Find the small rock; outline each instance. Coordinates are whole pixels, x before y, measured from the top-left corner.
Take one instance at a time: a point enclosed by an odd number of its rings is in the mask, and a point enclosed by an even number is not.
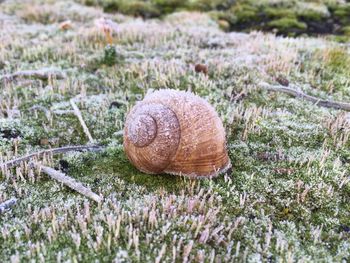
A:
[[[287,78],[286,80],[286,78],[282,76],[278,76],[277,78],[276,76],[276,81],[283,86],[289,87],[287,86],[289,86],[289,82]]]
[[[208,67],[206,65],[202,64],[196,64],[195,67],[195,72],[200,73],[202,73],[206,75],[208,74]]]
[[[219,27],[223,30],[226,31],[228,31],[230,27],[230,25],[228,21],[222,19],[221,18],[218,22]]]
[[[49,144],[49,140],[47,138],[43,138],[41,139],[40,140],[40,145],[45,146]]]
[[[59,24],[59,26],[60,30],[64,31],[68,30],[72,28],[72,24],[71,20],[67,20]]]

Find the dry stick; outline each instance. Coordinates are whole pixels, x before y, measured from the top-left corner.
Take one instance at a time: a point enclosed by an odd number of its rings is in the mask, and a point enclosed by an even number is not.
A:
[[[86,125],[85,121],[84,121],[81,113],[79,109],[75,103],[73,99],[70,100],[71,105],[73,108],[75,114],[78,118],[82,127],[84,132],[88,138],[90,143],[94,143],[94,139],[92,137],[90,132],[89,131],[88,127]]]
[[[116,132],[112,135],[119,136],[123,136],[124,132],[125,131],[121,130]]]
[[[89,150],[97,151],[103,149],[103,146],[93,145],[85,145],[81,146],[69,146],[58,148],[44,150],[37,152],[5,162],[0,164],[0,170],[4,170],[6,168],[10,168],[15,166],[25,161],[28,161],[33,158],[37,157],[41,157],[47,154],[52,154],[65,153],[70,151]],[[79,182],[72,178],[49,167],[36,164],[41,170],[52,178],[66,185],[80,193],[88,197],[97,202],[101,202],[102,198],[84,186]],[[0,205],[0,213],[4,210],[11,206],[15,204],[16,200],[15,199],[14,203],[12,199]],[[123,135],[123,131],[116,132],[117,136]],[[9,203],[7,202],[12,201]]]
[[[64,153],[72,151],[78,151],[82,150],[97,151],[102,149],[103,147],[102,146],[94,145],[81,145],[79,146],[69,146],[57,148],[55,148],[43,150],[30,154],[11,160],[5,162],[0,164],[0,170],[2,169],[9,168],[13,167],[23,162],[28,161],[36,157],[38,158],[43,156],[47,154],[57,154]]]
[[[47,154],[57,154],[64,153],[72,151],[79,151],[83,150],[92,151],[99,151],[105,148],[105,146],[93,145],[79,145],[77,146],[68,146],[62,147],[43,150],[26,155],[18,158],[14,159],[1,163],[0,164],[0,171],[6,168],[10,168],[20,164],[21,163],[27,161],[34,158],[38,158],[43,156]],[[123,134],[123,130],[121,130],[114,133],[115,136],[122,136]]]
[[[71,114],[75,114],[74,110],[55,110],[51,112],[55,113],[53,114],[60,115]]]
[[[83,184],[68,176],[52,168],[38,164],[35,165],[43,172],[52,178],[76,191],[89,198],[99,203],[103,200],[101,197],[88,188],[83,185]]]
[[[50,68],[42,68],[44,69],[35,70],[31,70],[19,71],[11,74],[7,74],[2,76],[0,76],[0,80],[4,80],[8,81],[13,80],[17,78],[37,78],[42,80],[46,80],[50,78],[50,77],[54,77],[57,79],[62,79],[66,78],[66,77],[65,73],[58,69]]]
[[[325,100],[315,97],[306,94],[301,91],[279,85],[271,85],[265,82],[262,82],[258,84],[258,86],[266,90],[270,91],[281,92],[286,93],[295,97],[304,99],[311,102],[315,103],[315,105],[322,106],[328,108],[341,109],[346,111],[350,111],[350,105],[349,103],[333,101],[329,100]]]
[[[7,210],[13,206],[17,203],[17,199],[16,198],[12,198],[2,203],[0,203],[0,214]]]

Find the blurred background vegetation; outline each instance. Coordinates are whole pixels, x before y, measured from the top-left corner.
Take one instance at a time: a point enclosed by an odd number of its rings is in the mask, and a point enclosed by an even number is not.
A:
[[[129,15],[146,18],[156,18],[177,11],[186,10],[208,12],[212,17],[218,21],[220,26],[225,30],[230,31],[250,31],[254,30],[273,31],[280,35],[291,36],[298,36],[304,34],[312,35],[325,34],[333,34],[338,35],[339,40],[343,39],[346,40],[350,35],[350,2],[343,0],[317,0],[313,1],[297,0],[200,0],[76,0],[86,5],[101,6],[105,12],[120,12]]]

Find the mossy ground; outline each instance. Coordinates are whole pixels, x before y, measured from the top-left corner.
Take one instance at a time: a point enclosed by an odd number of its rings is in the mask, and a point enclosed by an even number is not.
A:
[[[190,10],[195,11],[210,12],[211,17],[225,24],[225,29],[229,31],[243,30],[248,32],[254,30],[258,30],[269,31],[274,30],[277,34],[287,36],[296,36],[304,34],[312,35],[327,34],[334,34],[341,35],[345,33],[347,28],[350,24],[350,4],[346,1],[324,0],[312,1],[296,0],[292,1],[286,0],[276,0],[278,1],[266,0],[262,1],[256,0],[238,0],[234,1],[222,0],[133,0],[75,0],[82,4],[100,6],[107,12],[120,12],[129,15],[146,18],[155,17],[161,17],[167,14],[177,11]]]
[[[349,63],[350,47],[324,38],[285,38],[263,33],[224,33],[208,15],[182,12],[169,15],[160,20],[141,20],[117,14],[107,14],[95,7],[89,7],[68,1],[6,1],[0,5],[0,75],[31,69],[57,68],[68,76],[61,80],[17,79],[0,83],[0,153],[3,160],[45,148],[88,143],[87,139],[68,101],[75,98],[94,139],[107,147],[100,153],[77,152],[46,158],[43,163],[62,170],[105,197],[105,201],[99,206],[79,194],[35,171],[21,167],[0,175],[0,202],[15,196],[19,201],[13,208],[0,216],[0,257],[2,262],[216,262],[294,262],[344,262],[350,259],[350,152],[349,148],[350,116],[347,112],[323,108],[287,95],[267,92],[258,88],[259,81],[297,84],[306,93],[326,99],[350,101]],[[137,171],[128,161],[123,151],[122,138],[115,133],[122,129],[125,116],[129,109],[151,89],[166,88],[192,91],[208,100],[217,110],[224,123],[227,132],[229,153],[233,166],[232,172],[212,180],[195,180],[167,175],[148,175]],[[113,32],[113,43],[108,46],[104,33],[95,28],[94,20],[103,16],[118,23],[117,31]],[[195,72],[194,67],[198,62],[208,65],[208,76]],[[72,28],[65,31],[59,30],[59,21],[72,20]]]

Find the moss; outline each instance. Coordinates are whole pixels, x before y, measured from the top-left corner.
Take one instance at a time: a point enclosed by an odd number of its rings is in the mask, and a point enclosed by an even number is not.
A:
[[[317,3],[299,2],[296,6],[296,12],[299,18],[305,21],[321,22],[322,19],[326,19],[330,17],[330,13],[327,6],[321,3]]]
[[[22,10],[18,11],[18,15],[28,23],[33,23],[50,24],[56,22],[57,22],[58,18],[56,15],[54,11],[54,7],[53,7],[49,5],[43,5],[43,6],[39,8],[35,6],[33,7],[28,5],[24,5]]]
[[[103,63],[109,66],[115,65],[118,61],[117,53],[116,49],[114,45],[107,45],[104,50],[104,54]]]
[[[341,43],[348,43],[350,39],[350,36],[344,35],[331,35],[333,36],[328,36],[329,39],[336,42]]]
[[[192,1],[189,1],[189,5],[191,9],[203,11],[209,11],[217,9],[224,9],[226,6],[226,9],[229,5],[226,0],[196,0]]]
[[[236,23],[238,24],[241,23],[250,23],[255,22],[255,23],[259,20],[258,17],[259,8],[253,5],[243,4],[238,4],[230,9],[230,11],[237,19]]]
[[[336,48],[335,49],[331,49],[328,53],[326,57],[326,65],[331,71],[335,72],[339,72],[348,71],[350,68],[350,56],[346,49]]]
[[[343,34],[346,36],[350,37],[350,26],[345,26],[347,27],[343,27],[342,30]]]
[[[189,0],[151,0],[152,3],[160,10],[161,14],[166,14],[174,12],[184,8],[189,7]]]
[[[144,187],[149,191],[155,191],[163,189],[170,192],[177,192],[181,190],[188,179],[177,176],[164,174],[162,175],[152,175],[143,173],[137,170],[130,162],[127,158],[122,147],[118,145],[109,147],[101,154],[95,154],[91,153],[83,155],[74,155],[70,158],[66,159],[69,164],[69,172],[73,177],[78,178],[84,176],[86,183],[97,186],[102,183],[113,182],[113,178],[119,178],[130,184],[135,184]],[[99,174],[105,174],[102,179]]]
[[[32,174],[27,165],[0,175],[0,202],[14,196],[18,198],[16,206],[0,215],[0,259],[5,262],[52,262],[56,261],[93,262],[172,262],[175,253],[177,261],[202,261],[206,258],[224,262],[319,261],[339,262],[350,257],[349,243],[350,215],[350,184],[348,178],[350,168],[349,131],[346,113],[318,106],[287,94],[268,92],[257,88],[260,81],[274,83],[274,76],[281,76],[307,93],[326,99],[349,101],[349,47],[324,38],[311,38],[295,39],[276,37],[272,34],[225,34],[204,14],[185,13],[186,24],[165,20],[149,21],[113,14],[103,14],[97,7],[89,7],[92,14],[89,24],[102,15],[119,22],[118,45],[104,49],[103,41],[83,23],[76,23],[76,29],[65,32],[57,32],[55,25],[29,25],[14,12],[4,31],[0,56],[7,65],[0,74],[12,73],[22,69],[62,66],[68,77],[62,80],[17,79],[0,84],[0,159],[15,156],[15,140],[19,143],[18,156],[55,145],[40,145],[40,138],[50,141],[59,140],[58,146],[88,143],[77,117],[71,112],[70,99],[75,98],[84,120],[96,142],[107,147],[99,153],[73,152],[40,159],[44,163],[56,169],[60,169],[104,197],[104,202],[98,205],[65,186],[36,171]],[[149,90],[165,87],[183,90],[191,90],[209,101],[215,108],[222,119],[228,136],[227,146],[232,164],[232,172],[214,179],[196,181],[169,175],[148,175],[138,171],[128,160],[123,150],[122,137],[115,134],[123,128],[126,114]],[[280,1],[243,1],[257,10],[257,19],[246,23],[242,29],[263,28],[271,20],[282,19],[276,9],[287,9]],[[237,29],[236,18],[227,5],[223,4],[215,12],[216,20],[224,19],[230,23],[230,29]],[[195,63],[205,63],[209,68],[208,76],[194,73]],[[19,0],[2,2],[0,14],[11,4]],[[20,115],[9,118],[8,111],[19,109]],[[267,6],[275,12],[270,19],[264,12]],[[213,38],[220,44],[215,47],[207,42]],[[335,83],[338,89],[330,90],[325,87]],[[39,8],[43,1],[32,0]],[[237,0],[233,5],[242,5],[242,0]],[[192,247],[187,259],[182,258]],[[31,110],[32,106],[40,106],[38,110]],[[121,54],[124,59],[119,67]],[[14,27],[18,32],[11,34]]]
[[[141,16],[147,18],[159,17],[161,14],[160,10],[159,10],[152,4],[147,2],[139,1],[128,1],[128,3],[127,5],[122,7],[123,12],[122,10],[121,12],[131,15],[136,16]]]
[[[343,30],[339,30],[338,24],[345,26],[350,24],[349,16],[350,8],[350,4],[345,4],[332,1],[303,1],[299,0],[290,2],[286,1],[266,1],[258,2],[250,0],[240,0],[231,2],[222,0],[209,1],[205,0],[173,0],[169,1],[161,0],[92,0],[88,3],[84,0],[79,1],[87,4],[102,5],[106,11],[114,12],[115,11],[134,16],[141,16],[147,18],[159,17],[174,12],[182,10],[201,11],[209,12],[211,16],[217,20],[226,20],[230,25],[225,24],[221,27],[225,30],[242,30],[246,31],[255,30],[262,30],[266,31],[283,28],[281,34],[293,36],[300,34],[300,29],[302,29],[302,33],[313,35],[326,34],[343,34]],[[289,20],[276,22],[275,20],[289,18]],[[270,24],[279,24],[271,27]],[[291,30],[285,30],[288,26]],[[306,23],[307,28],[304,28]]]
[[[290,18],[286,17],[288,18],[282,18],[274,20],[273,20],[267,24],[269,28],[277,29],[279,33],[288,34],[300,33],[304,32],[307,28],[307,24],[303,23],[294,18]]]
[[[148,1],[130,0],[132,1],[122,0],[108,0],[103,2],[103,7],[106,12],[120,12],[128,15],[135,16],[141,16],[147,18],[157,17],[161,15],[160,11],[155,5]]]
[[[264,9],[264,12],[268,18],[274,19],[279,18],[284,18],[288,17],[291,18],[295,18],[296,16],[294,9],[288,8],[269,7],[268,7]]]
[[[338,92],[336,91],[348,92],[347,80],[350,76],[350,56],[346,49],[340,48],[335,48],[330,50],[325,54],[324,59],[324,67],[320,75],[322,77],[324,85],[323,84],[323,89],[329,92]]]
[[[78,1],[85,5],[89,6],[93,6],[97,4],[98,1],[94,0],[80,0],[82,1]]]
[[[235,24],[237,22],[237,18],[232,12],[216,11],[211,11],[207,13],[209,14],[220,26],[219,21],[225,21],[229,23],[229,28],[231,28],[231,25]],[[226,25],[223,27],[226,28]]]
[[[346,3],[348,4],[341,5],[337,5],[334,10],[333,12],[336,19],[338,19],[341,23],[346,24],[350,23],[350,3]]]

